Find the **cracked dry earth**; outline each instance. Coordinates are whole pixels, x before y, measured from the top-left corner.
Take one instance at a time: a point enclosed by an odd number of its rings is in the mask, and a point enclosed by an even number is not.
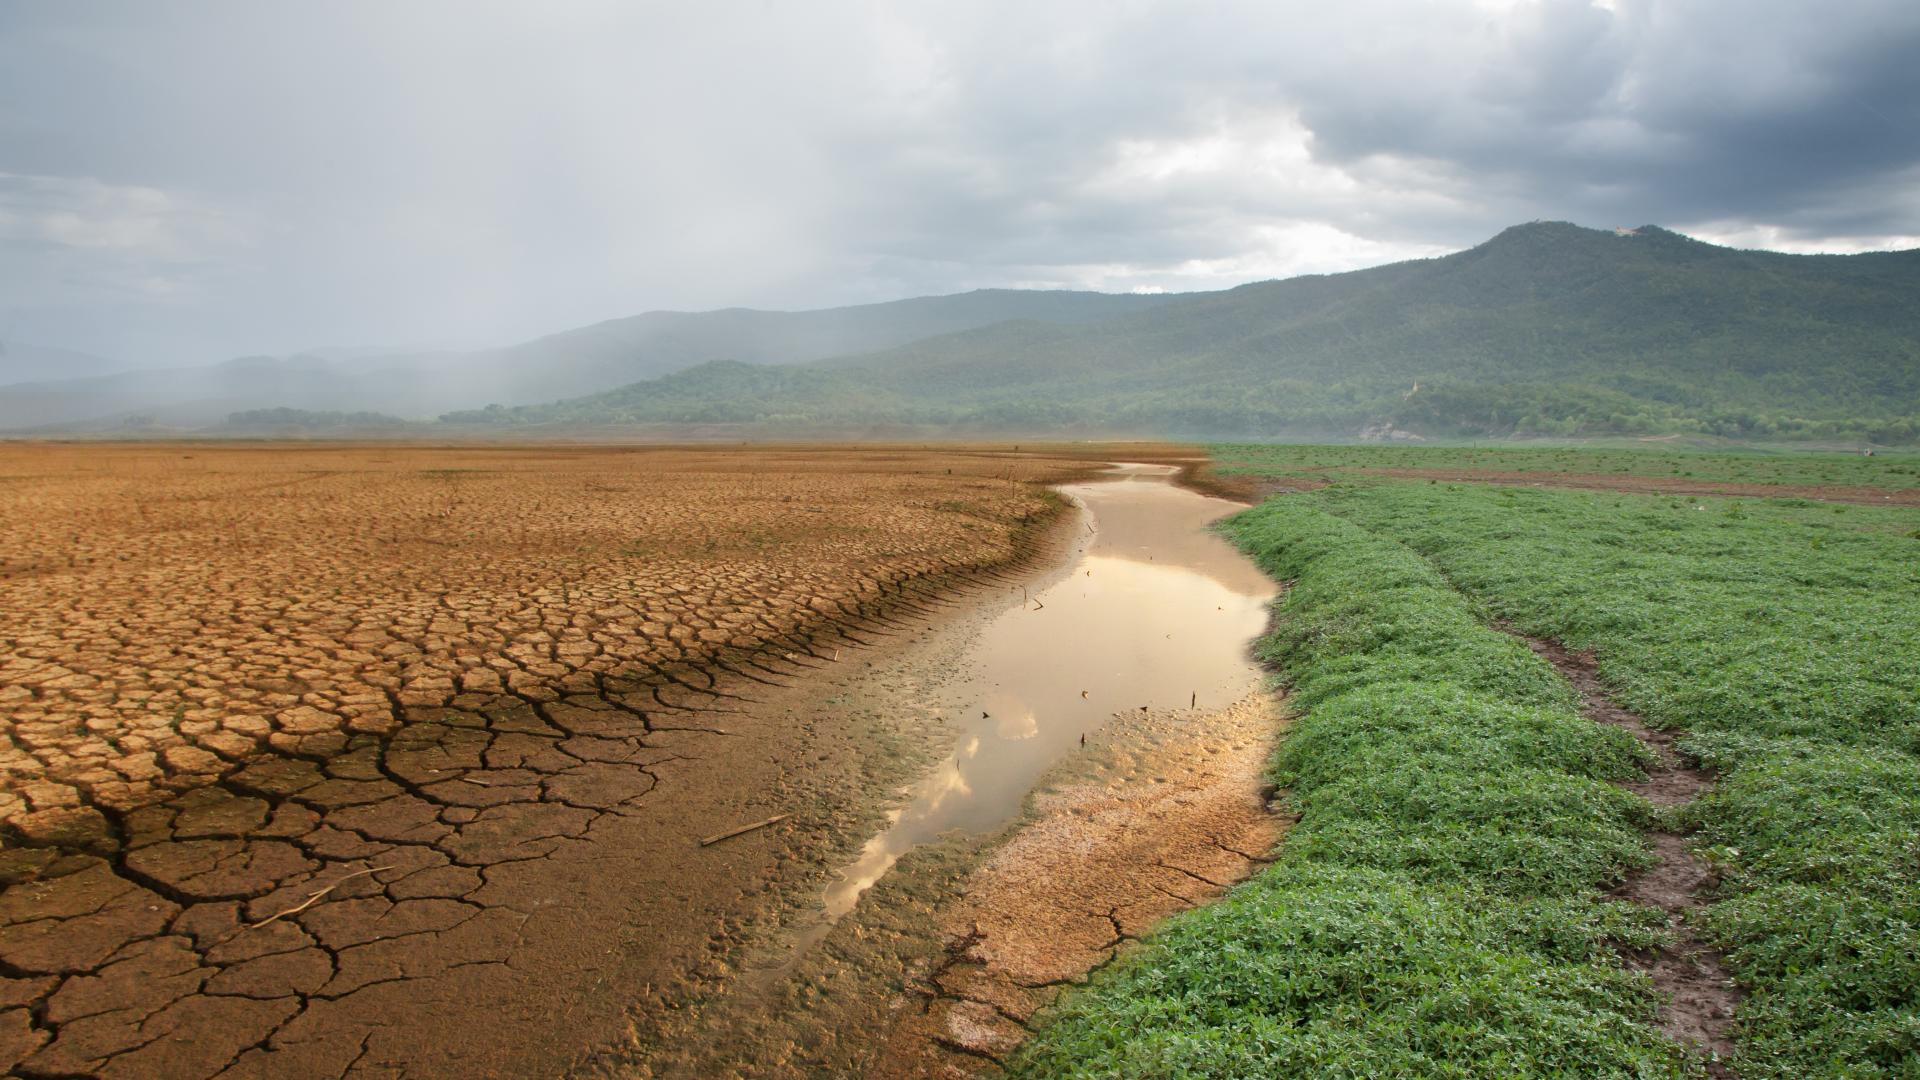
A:
[[[20,1077],[510,1076],[561,1073],[581,1048],[617,1041],[643,1013],[722,975],[735,934],[795,881],[822,875],[877,779],[874,721],[827,715],[790,682],[886,636],[892,612],[921,611],[941,589],[1027,557],[1050,504],[1037,488],[1008,480],[1008,460],[980,453],[17,444],[0,449],[0,731],[0,1063]],[[699,836],[782,811],[791,822],[703,850]],[[1081,465],[1026,458],[1021,479],[1060,480]]]

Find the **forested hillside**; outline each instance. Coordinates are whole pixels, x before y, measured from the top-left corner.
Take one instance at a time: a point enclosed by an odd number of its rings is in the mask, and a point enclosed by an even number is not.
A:
[[[716,365],[552,405],[450,415],[451,423],[494,425],[646,422],[921,423],[997,429],[1133,431],[1193,435],[1348,435],[1389,429],[1430,435],[1570,435],[1683,431],[1743,437],[1853,437],[1904,443],[1920,436],[1920,251],[1837,256],[1800,256],[1719,248],[1653,226],[1621,232],[1536,222],[1510,228],[1486,243],[1450,256],[1341,274],[1258,283],[1223,292],[1173,297],[1157,306],[1091,323],[1008,321],[791,369],[775,380],[743,364]]]

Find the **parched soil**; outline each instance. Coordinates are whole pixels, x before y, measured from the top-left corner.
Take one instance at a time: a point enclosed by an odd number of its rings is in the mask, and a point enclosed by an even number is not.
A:
[[[1704,907],[1715,881],[1709,869],[1693,855],[1688,838],[1675,832],[1653,832],[1655,865],[1630,875],[1615,893],[1622,898],[1667,912],[1674,945],[1654,952],[1629,954],[1628,962],[1651,977],[1657,989],[1670,997],[1661,1017],[1663,1030],[1671,1037],[1707,1054],[1710,1076],[1732,1077],[1726,1062],[1734,1047],[1729,1033],[1741,994],[1720,955],[1701,940],[1691,920]],[[1709,774],[1688,764],[1673,746],[1673,734],[1649,727],[1640,717],[1613,701],[1601,683],[1593,654],[1572,652],[1558,642],[1522,636],[1531,649],[1554,666],[1581,694],[1583,714],[1595,721],[1626,729],[1657,755],[1646,780],[1622,785],[1661,807],[1676,807],[1690,803],[1713,784]]]
[[[855,660],[938,608],[948,591],[1033,555],[1052,504],[1029,480],[1065,480],[1085,470],[1074,460],[945,452],[44,445],[1,448],[0,697],[6,715],[0,765],[0,1062],[20,1076],[492,1076],[560,1073],[582,1047],[617,1042],[639,1009],[666,1008],[723,972],[740,927],[823,868],[872,810],[862,794],[899,781],[907,759],[887,718],[826,707],[802,676]],[[784,811],[784,823],[702,849],[699,838]]]
[[[1779,499],[1792,498],[1886,506],[1920,506],[1920,488],[1891,489],[1844,485],[1784,485],[1615,474],[1412,468],[1378,468],[1361,466],[1325,470],[1329,475],[1421,479],[1451,482],[1570,488],[1668,496],[1705,496]],[[1318,489],[1331,481],[1318,477],[1265,478],[1248,474],[1210,475],[1210,482],[1221,493],[1253,502],[1275,493]]]

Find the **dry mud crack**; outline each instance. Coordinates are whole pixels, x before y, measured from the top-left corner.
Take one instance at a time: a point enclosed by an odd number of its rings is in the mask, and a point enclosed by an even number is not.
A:
[[[617,1037],[630,1007],[651,1008],[720,973],[739,927],[817,864],[854,821],[878,722],[822,719],[791,683],[860,655],[941,609],[948,594],[1033,554],[1046,501],[987,456],[328,448],[26,447],[5,452],[3,608],[20,616],[0,631],[0,702],[6,710],[0,774],[0,1066],[21,1077],[502,1076],[560,1072],[578,1048]],[[795,820],[690,857],[703,832],[799,807]],[[1070,474],[1073,463],[1026,464],[1033,474]]]
[[[1659,830],[1651,834],[1655,861],[1652,867],[1629,875],[1614,895],[1666,912],[1675,944],[1650,953],[1631,951],[1625,956],[1630,965],[1647,973],[1668,1001],[1660,1016],[1665,1034],[1707,1055],[1710,1076],[1733,1077],[1725,1062],[1734,1048],[1729,1034],[1741,994],[1719,953],[1704,944],[1692,922],[1716,882],[1710,870],[1692,853],[1692,844],[1681,834]],[[1656,755],[1647,780],[1621,785],[1664,809],[1687,805],[1712,785],[1711,775],[1688,764],[1673,744],[1673,734],[1648,726],[1640,717],[1612,701],[1599,677],[1594,655],[1573,652],[1557,642],[1523,635],[1506,627],[1564,676],[1580,695],[1583,714],[1592,720],[1627,730]]]

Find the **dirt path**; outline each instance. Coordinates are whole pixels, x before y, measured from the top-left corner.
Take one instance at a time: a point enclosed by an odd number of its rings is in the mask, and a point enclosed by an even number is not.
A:
[[[1706,895],[1716,882],[1706,866],[1694,856],[1686,836],[1660,830],[1651,834],[1656,862],[1651,868],[1630,875],[1615,892],[1620,898],[1664,910],[1676,944],[1651,953],[1631,952],[1627,962],[1650,975],[1656,987],[1671,998],[1661,1015],[1663,1030],[1670,1036],[1709,1055],[1708,1074],[1718,1077],[1734,1076],[1725,1063],[1733,1048],[1729,1033],[1741,995],[1719,954],[1702,942],[1692,920],[1706,904]],[[1675,748],[1673,734],[1649,727],[1640,717],[1615,703],[1602,685],[1592,653],[1574,653],[1557,642],[1516,634],[1560,672],[1580,694],[1583,714],[1591,720],[1625,729],[1657,755],[1647,780],[1623,785],[1663,809],[1687,805],[1712,785],[1711,775],[1687,764]]]

